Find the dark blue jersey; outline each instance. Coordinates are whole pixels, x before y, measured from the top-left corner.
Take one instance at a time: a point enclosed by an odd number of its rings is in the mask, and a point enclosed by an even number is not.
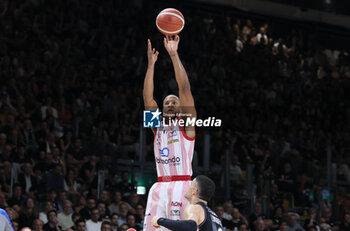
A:
[[[203,210],[204,210],[205,218],[203,222],[198,226],[198,230],[201,231],[222,231],[224,230],[222,226],[221,222],[217,215],[205,204],[202,202],[198,202],[197,204],[201,206],[202,206]]]

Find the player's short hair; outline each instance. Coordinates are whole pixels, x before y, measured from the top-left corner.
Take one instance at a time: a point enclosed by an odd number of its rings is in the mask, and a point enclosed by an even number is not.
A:
[[[164,104],[166,98],[171,97],[173,97],[177,99],[178,101],[179,99],[179,97],[173,94],[169,94],[171,95],[168,95],[164,98],[163,103]]]
[[[209,177],[202,175],[200,175],[195,178],[198,190],[198,196],[199,198],[208,202],[212,197],[214,195],[215,189],[215,184]]]

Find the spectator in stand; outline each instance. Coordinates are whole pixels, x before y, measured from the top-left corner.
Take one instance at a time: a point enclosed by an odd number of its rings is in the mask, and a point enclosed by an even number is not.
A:
[[[50,97],[48,97],[44,106],[41,107],[41,112],[42,120],[45,120],[49,115],[54,117],[56,119],[58,118],[58,114],[56,108],[53,107],[52,98]]]
[[[43,221],[44,223],[44,224],[48,222],[47,213],[52,210],[53,210],[53,205],[51,201],[46,201],[44,204],[43,210],[39,213],[39,219]]]
[[[33,226],[32,224],[33,231],[43,231],[43,227],[44,223],[43,221],[37,218],[37,220],[36,218],[33,222]]]
[[[51,153],[54,148],[58,146],[56,142],[56,136],[53,132],[49,132],[44,138],[39,145],[39,147],[41,150],[45,150],[47,153]],[[49,126],[48,122],[47,125],[48,126]]]
[[[43,150],[39,152],[40,158],[40,162],[39,160],[35,167],[37,169],[39,169],[43,176],[45,175],[55,167],[55,164],[53,160],[53,155],[50,153],[48,153]],[[45,182],[39,182],[42,184]],[[43,189],[42,191],[44,191]]]
[[[74,212],[72,215],[72,220],[74,224],[71,228],[74,230],[75,228],[76,221],[80,220],[81,218],[82,220],[82,217],[80,213]]]
[[[135,229],[136,231],[140,231],[141,228],[140,228],[138,224],[136,224],[136,219],[134,214],[128,214],[127,217],[127,225],[131,228]]]
[[[289,217],[288,226],[287,231],[295,231],[299,230],[301,231],[305,231],[303,227],[298,223],[296,214],[290,214]]]
[[[258,231],[265,231],[267,230],[266,227],[265,221],[261,218],[259,218],[254,222],[255,226],[255,230]]]
[[[339,229],[339,230],[346,231],[350,231],[350,214],[348,213],[347,212],[344,216],[343,222],[340,224]]]
[[[30,188],[36,188],[38,185],[38,183],[36,179],[33,174],[32,164],[29,162],[27,162],[22,166],[23,172],[22,174],[19,174],[18,179],[20,185],[21,185],[23,192],[28,193]]]
[[[122,180],[117,186],[123,193],[123,199],[129,197],[132,191],[134,191],[134,187],[133,183],[129,183],[129,172],[125,171],[122,174]]]
[[[234,227],[240,228],[239,227],[242,225],[240,224],[244,224],[248,225],[248,221],[240,212],[238,208],[234,208],[232,214],[232,221],[234,225]]]
[[[57,202],[57,212],[59,212],[59,213],[63,211],[65,201],[68,200],[68,193],[66,191],[62,190],[59,193],[59,194]],[[70,209],[72,210],[72,205]]]
[[[4,191],[7,191],[5,192],[10,193],[11,186],[11,182],[15,181],[14,176],[15,175],[11,174],[12,170],[12,166],[13,166],[11,162],[10,161],[7,161],[3,162],[3,172],[1,176],[0,181],[2,181],[4,187]]]
[[[100,221],[99,220],[100,215],[99,210],[98,208],[93,208],[91,211],[91,219],[87,220],[86,223],[86,231],[91,231],[100,230],[101,228],[102,222]]]
[[[38,145],[33,127],[32,122],[30,119],[26,119],[24,122],[24,126],[23,127],[20,131],[21,137],[21,143],[26,149],[34,151],[38,148]]]
[[[71,201],[67,200],[65,200],[63,204],[63,211],[59,213],[58,213],[57,217],[58,223],[62,228],[64,230],[65,230],[73,226],[74,224],[72,218],[72,205]]]
[[[248,231],[249,229],[247,224],[241,224],[239,228],[238,227],[238,231]]]
[[[101,226],[101,231],[111,231],[111,226],[110,222],[106,221],[104,221]]]
[[[119,216],[118,224],[121,225],[125,224],[127,223],[128,207],[126,203],[122,202],[121,204],[120,202],[119,211],[120,211]]]
[[[7,135],[5,133],[1,133],[0,136],[0,151],[1,157],[2,159],[2,154],[5,147],[7,143]]]
[[[84,231],[86,230],[86,226],[85,221],[84,219],[78,219],[75,223],[75,230],[78,231]]]
[[[234,208],[232,202],[230,201],[226,201],[223,206],[224,208],[223,218],[227,220],[232,220],[232,216],[233,208]]]
[[[83,187],[87,188],[91,188],[90,187],[92,183],[95,179],[95,177],[97,174],[96,163],[97,165],[97,157],[96,155],[92,155],[89,157],[89,161],[84,164],[80,169],[79,178],[85,183]]]
[[[329,224],[332,228],[332,230],[336,230],[336,231],[340,228],[338,226],[338,222],[336,222],[333,218],[332,211],[332,207],[325,207],[324,209],[323,207],[322,214],[323,218],[325,218],[325,223]]]
[[[257,202],[259,201],[255,202],[253,213],[249,216],[248,221],[249,221],[249,225],[253,231],[254,231],[256,227],[255,222],[257,220],[260,218],[263,222],[266,218],[266,215],[262,213],[262,206],[261,202]]]
[[[118,230],[123,231],[127,231],[129,228],[130,227],[126,224],[124,224],[120,226]]]
[[[78,183],[77,179],[77,175],[75,171],[75,170],[70,168],[70,169],[67,170],[66,176],[64,180],[64,190],[68,192],[69,195],[74,196],[79,195],[80,184]]]
[[[131,207],[129,210],[129,212],[134,213],[136,213],[136,206],[140,203],[142,203],[140,198],[139,195],[137,195],[136,191],[132,191],[130,194],[128,202]]]
[[[14,158],[12,153],[13,151],[11,145],[7,144],[4,147],[1,157],[1,159],[3,162],[8,161],[13,161]]]
[[[323,223],[319,225],[320,231],[327,231],[331,230],[331,226],[330,225],[326,223]]]
[[[108,206],[110,207],[108,207],[111,213],[118,213],[119,215],[120,211],[120,204],[122,203],[126,203],[128,207],[128,209],[131,209],[131,206],[126,202],[122,201],[122,192],[120,191],[115,191],[113,195],[114,195],[113,198],[113,202]]]
[[[107,208],[105,203],[101,201],[99,203],[98,201],[97,208],[98,208],[100,213],[100,217],[99,219],[101,220],[106,218],[109,219],[111,218],[111,215],[108,208]]]
[[[105,189],[100,192],[100,196],[99,201],[103,202],[107,205],[111,204],[110,203],[110,191]],[[107,208],[108,210],[108,207]]]
[[[23,200],[22,189],[22,188],[20,184],[14,184],[13,187],[13,191],[12,189],[13,195],[8,201],[8,205],[12,207],[12,206],[16,205],[21,206]]]
[[[68,163],[73,165],[76,166],[80,167],[83,165],[85,156],[84,151],[84,149],[81,143],[81,139],[79,138],[74,138],[73,142],[67,150]]]
[[[45,190],[48,191],[52,189],[54,189],[58,191],[60,191],[64,189],[64,183],[63,170],[61,164],[56,164],[52,170],[44,175],[43,179],[43,183],[45,186]]]
[[[288,225],[287,221],[281,221],[280,227],[280,231],[287,231],[288,229]]]
[[[118,224],[119,217],[117,213],[113,213],[111,216],[111,230],[114,231],[118,231],[119,225],[118,226],[119,222]]]
[[[136,220],[137,226],[138,224],[140,228],[143,229],[144,220],[145,216],[145,209],[143,205],[144,204],[138,204],[136,207]]]
[[[14,159],[14,163],[16,163],[20,165],[21,166],[25,163],[31,161],[31,159],[29,158],[27,149],[24,146],[20,145],[22,146],[18,146],[16,153],[15,152],[16,155]]]
[[[19,221],[20,227],[20,228],[27,227],[31,227],[32,223],[34,219],[38,218],[39,214],[39,212],[36,204],[34,200],[35,199],[28,197],[24,202],[21,208],[18,221]]]
[[[224,228],[229,229],[230,224],[230,220],[228,220],[224,218],[223,217],[224,211],[224,207],[220,205],[215,207],[215,212],[220,220]]]
[[[20,230],[22,231],[32,231],[29,227],[25,227]]]
[[[80,213],[81,213],[82,216],[85,220],[90,219],[91,215],[92,209],[96,208],[96,199],[93,197],[89,197],[87,200],[87,206],[82,209]]]
[[[260,31],[257,35],[256,38],[257,36],[257,40],[258,42],[263,44],[266,45],[268,44],[268,38],[266,34],[266,28],[264,27],[260,27]]]
[[[306,220],[305,219],[304,227],[307,228],[312,227],[316,227],[318,219],[317,216],[317,210],[315,209],[310,209],[310,218]]]
[[[283,202],[283,195],[279,192],[278,185],[276,184],[272,184],[271,187],[271,203],[275,206],[273,207],[278,207],[282,206]]]
[[[226,224],[226,228],[228,228],[230,230],[238,230],[241,225],[244,224],[248,225],[248,222],[246,218],[241,214],[237,208],[233,208],[232,211],[232,219],[227,222],[225,222]]]
[[[45,231],[62,231],[62,229],[58,224],[57,216],[57,212],[54,210],[50,210],[47,215],[48,219],[48,223],[44,224],[43,229]]]
[[[296,187],[295,181],[295,177],[292,171],[292,168],[290,163],[285,163],[282,171],[278,179],[278,188],[283,192],[292,192],[294,195],[295,191],[295,185]]]
[[[269,228],[270,228],[271,231],[277,231],[281,229],[281,225],[283,217],[284,212],[284,208],[282,206],[276,207],[275,207],[273,219],[272,217],[272,223]]]

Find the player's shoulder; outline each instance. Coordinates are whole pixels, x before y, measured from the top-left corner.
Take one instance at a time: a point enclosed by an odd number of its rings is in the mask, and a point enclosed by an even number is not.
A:
[[[7,214],[6,210],[5,210],[1,208],[0,209],[0,214],[6,216],[7,216]]]
[[[186,206],[184,214],[185,219],[188,220],[193,220],[199,225],[203,222],[205,218],[205,214],[204,210],[201,205],[195,204],[191,204],[187,206]]]
[[[194,211],[204,210],[202,206],[199,204],[190,204],[188,207],[189,210]]]
[[[188,216],[193,215],[197,215],[195,216],[202,214],[204,214],[204,209],[201,205],[197,204],[192,204],[188,205],[185,209],[185,212]]]

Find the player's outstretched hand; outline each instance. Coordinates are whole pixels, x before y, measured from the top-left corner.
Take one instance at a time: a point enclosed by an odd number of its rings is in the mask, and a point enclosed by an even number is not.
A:
[[[159,52],[154,49],[156,48],[152,48],[151,42],[149,38],[148,40],[148,48],[147,52],[148,60],[148,64],[150,64],[154,65],[157,60]]]
[[[177,55],[176,54],[178,49],[178,45],[180,40],[180,37],[177,35],[173,36],[166,36],[164,39],[164,46],[169,54],[171,56]]]
[[[160,228],[160,227],[157,222],[160,217],[158,216],[154,216],[151,221],[152,226],[155,228]]]

